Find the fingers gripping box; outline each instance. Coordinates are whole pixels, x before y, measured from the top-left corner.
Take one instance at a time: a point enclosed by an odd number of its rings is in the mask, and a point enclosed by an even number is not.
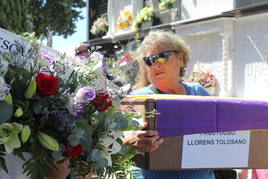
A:
[[[164,139],[164,143],[160,145],[158,149],[150,153],[142,153],[136,156],[134,160],[140,168],[152,170],[169,170],[192,169],[204,169],[211,168],[215,169],[238,168],[268,168],[268,130],[268,113],[268,101],[253,100],[249,99],[233,98],[205,97],[190,96],[170,95],[149,95],[147,96],[137,96],[124,98],[121,102],[121,108],[123,111],[141,113],[148,122],[148,129],[157,130],[160,136]]]

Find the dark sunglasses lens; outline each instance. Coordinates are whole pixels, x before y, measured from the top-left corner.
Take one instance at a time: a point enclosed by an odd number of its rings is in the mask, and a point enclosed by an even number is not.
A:
[[[168,59],[170,56],[170,52],[165,51],[160,53],[159,52],[159,57],[162,58]]]
[[[154,64],[155,60],[155,58],[153,57],[147,56],[149,57],[143,57],[144,61],[145,61],[146,65],[151,66]]]

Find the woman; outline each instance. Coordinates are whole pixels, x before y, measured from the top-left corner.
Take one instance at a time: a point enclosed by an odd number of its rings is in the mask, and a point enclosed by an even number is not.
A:
[[[136,85],[134,88],[138,89],[131,94],[133,95],[156,94],[169,94],[192,95],[206,96],[211,95],[201,86],[196,84],[184,82],[181,79],[188,60],[188,51],[180,37],[172,33],[159,30],[155,31],[151,31],[145,38],[138,49],[137,52],[140,64],[140,71]],[[163,139],[158,136],[157,131],[145,130],[147,131],[137,131],[128,136],[123,139],[124,144],[133,146],[133,148],[141,152],[151,152],[155,150],[163,143]],[[212,170],[191,170],[169,171],[150,171],[142,170],[143,178],[148,179],[166,178],[170,179],[174,178],[179,179],[181,178],[186,179],[214,179],[215,177]],[[146,127],[147,123],[143,126]]]

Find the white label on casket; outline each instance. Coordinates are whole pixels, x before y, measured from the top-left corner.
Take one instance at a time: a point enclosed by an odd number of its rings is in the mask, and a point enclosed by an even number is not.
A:
[[[233,131],[231,132],[225,132],[207,133],[191,135],[185,135],[183,139],[182,163],[181,167],[184,168],[232,168],[247,167],[248,165],[249,148],[250,140],[250,131]]]

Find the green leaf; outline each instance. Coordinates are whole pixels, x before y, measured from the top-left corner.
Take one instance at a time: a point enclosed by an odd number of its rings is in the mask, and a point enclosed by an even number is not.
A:
[[[128,123],[128,127],[125,129],[123,130],[135,130],[139,129],[139,123],[137,121],[133,120],[129,120]]]
[[[101,159],[102,157],[100,151],[98,149],[94,149],[92,152],[92,161],[97,161]]]
[[[20,150],[15,150],[14,149],[13,154],[17,156],[21,159],[25,161],[26,160],[24,156],[22,151]]]
[[[79,139],[81,138],[79,138],[74,134],[73,134],[69,136],[68,139],[70,143],[71,146],[77,146],[79,143]]]
[[[77,128],[73,131],[73,135],[72,133],[68,138],[69,141],[72,146],[77,146],[79,143],[81,137],[82,139],[83,134],[84,136],[84,131],[78,128]]]
[[[5,153],[1,152],[0,153],[0,168],[3,169],[7,174],[8,172],[8,171],[4,157],[5,155]]]
[[[0,115],[1,113],[0,118],[0,124],[2,124],[6,122],[11,118],[13,113],[13,109],[12,105],[9,104],[5,102],[0,102]]]
[[[104,158],[101,158],[97,161],[96,166],[97,168],[101,168],[107,166],[108,164],[108,160]]]
[[[80,144],[84,147],[82,148],[89,151],[92,145],[92,136],[86,133],[85,133],[83,137],[80,139]]]
[[[62,159],[62,153],[59,149],[59,151],[56,151],[52,152],[52,157],[56,160],[60,159],[61,157]]]
[[[82,120],[78,120],[74,123],[76,123],[77,127],[82,129],[87,133],[90,135],[92,135],[93,131],[92,127],[88,124],[87,123],[86,121]]]
[[[76,179],[76,177],[75,172],[73,168],[71,168],[70,171],[70,179]]]
[[[120,129],[122,129],[122,130],[127,128],[128,126],[128,121],[124,120],[121,120],[119,124],[120,124]]]
[[[39,114],[42,112],[42,105],[41,104],[37,104],[35,105],[33,111],[34,109],[34,113]]]

